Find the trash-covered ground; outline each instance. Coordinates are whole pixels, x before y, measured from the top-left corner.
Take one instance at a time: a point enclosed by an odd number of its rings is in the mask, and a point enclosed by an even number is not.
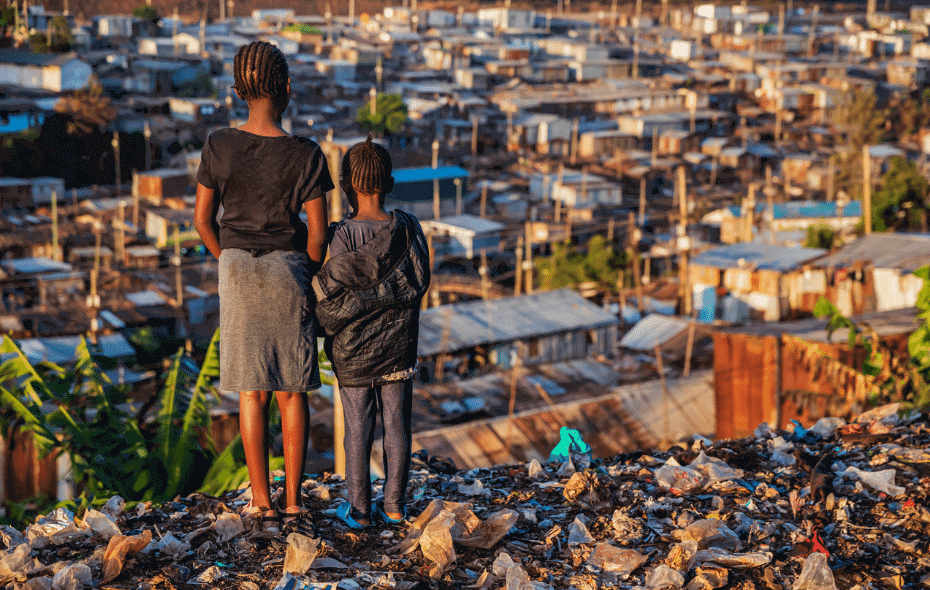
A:
[[[0,561],[0,586],[31,589],[124,588],[163,590],[174,588],[399,588],[474,588],[515,590],[629,588],[705,590],[715,588],[821,590],[856,588],[894,589],[930,587],[930,428],[925,415],[901,415],[893,405],[864,414],[850,425],[839,419],[823,419],[810,429],[774,433],[763,424],[751,438],[715,442],[699,437],[664,451],[639,452],[608,459],[589,459],[583,442],[565,428],[551,461],[458,472],[445,460],[420,454],[414,460],[409,524],[351,532],[332,515],[345,489],[339,477],[325,476],[309,479],[304,486],[315,518],[275,537],[261,532],[241,514],[250,497],[247,489],[217,499],[195,494],[162,506],[140,505],[128,511],[118,497],[77,519],[62,509],[41,518],[22,533],[6,526],[0,532],[6,550]]]

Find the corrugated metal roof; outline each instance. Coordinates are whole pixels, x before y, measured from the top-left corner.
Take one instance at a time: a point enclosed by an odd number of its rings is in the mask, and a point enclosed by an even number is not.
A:
[[[836,202],[816,201],[792,201],[790,202],[773,204],[774,219],[800,219],[846,217],[862,217],[861,201],[852,201],[842,206],[838,206]],[[767,203],[757,203],[755,209],[756,214],[765,214],[768,209]],[[727,208],[736,218],[742,213],[739,205],[732,205]]]
[[[831,254],[817,261],[816,267],[845,267],[857,262],[867,262],[878,268],[891,268],[912,271],[930,262],[930,234],[875,233],[862,237]]]
[[[19,346],[31,363],[48,361],[58,364],[69,364],[76,360],[75,352],[80,342],[81,336],[65,336],[59,337],[24,339],[18,341]],[[117,358],[133,356],[136,352],[131,345],[121,333],[98,336],[98,345],[101,355],[108,358]]]
[[[409,168],[396,169],[392,172],[396,183],[403,183],[431,181],[435,179],[441,180],[457,178],[468,177],[469,175],[468,171],[458,166],[441,166],[436,168],[429,167]]]
[[[680,318],[652,313],[635,324],[631,330],[624,335],[620,342],[621,346],[632,350],[647,351],[652,351],[656,346],[660,346],[680,335],[688,329],[689,321]]]
[[[797,248],[755,243],[740,243],[710,249],[697,255],[693,260],[693,264],[718,268],[737,268],[743,265],[762,270],[788,271],[823,255],[828,251],[822,249],[806,248]]]
[[[618,319],[607,311],[588,301],[569,288],[523,296],[481,301],[473,301],[440,306],[428,309],[421,314],[419,339],[419,355],[426,356],[465,349],[484,344],[508,342],[532,337],[603,326],[618,323]]]
[[[69,264],[46,258],[40,258],[22,258],[3,261],[3,266],[14,273],[19,274],[32,274],[48,272],[70,272],[73,267]]]
[[[424,220],[422,223],[425,229],[429,226],[445,226],[468,230],[477,233],[485,233],[501,231],[505,227],[504,224],[472,215],[464,214],[462,215],[444,217],[434,220]]]

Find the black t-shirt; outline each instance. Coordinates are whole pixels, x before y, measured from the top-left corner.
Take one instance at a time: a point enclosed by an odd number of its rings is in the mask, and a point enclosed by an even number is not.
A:
[[[307,244],[307,225],[298,217],[305,202],[321,197],[334,188],[325,157],[320,147],[312,140],[294,136],[266,137],[233,128],[226,128],[212,132],[203,147],[197,182],[215,191],[223,210],[221,218],[219,237],[221,248],[290,250],[305,251]]]

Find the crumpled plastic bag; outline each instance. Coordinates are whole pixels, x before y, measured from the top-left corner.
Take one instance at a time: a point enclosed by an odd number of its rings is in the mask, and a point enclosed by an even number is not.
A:
[[[740,553],[728,551],[719,547],[712,547],[698,551],[694,556],[693,561],[693,565],[702,565],[706,563],[710,563],[729,568],[749,568],[760,567],[766,565],[772,561],[773,554],[769,552],[750,552]]]
[[[792,466],[796,463],[796,459],[793,453],[794,448],[793,444],[789,443],[782,436],[777,436],[767,442],[772,450],[771,459],[780,466]]]
[[[448,567],[457,558],[453,545],[452,530],[455,525],[456,517],[452,511],[443,510],[427,524],[419,539],[419,544],[424,556],[433,563],[429,571],[430,577],[435,579],[440,577]]]
[[[111,537],[104,554],[102,570],[102,582],[107,583],[118,577],[128,556],[141,551],[151,542],[152,534],[150,530],[146,530],[139,534],[132,536],[116,535]]]
[[[480,479],[475,479],[471,485],[463,484],[459,484],[457,489],[459,493],[468,496],[490,496],[490,490],[486,489]]]
[[[604,492],[604,488],[594,471],[580,471],[573,474],[566,483],[563,490],[563,497],[570,502],[577,502],[587,509],[598,512],[608,507],[611,503],[609,496]]]
[[[77,527],[75,523],[73,513],[66,508],[60,507],[37,519],[36,523],[30,526],[26,531],[27,540],[36,548],[42,548],[48,543],[55,545],[62,545],[90,534],[90,530]]]
[[[527,469],[528,477],[532,479],[546,479],[547,475],[541,463],[537,459],[533,459],[527,463]]]
[[[906,447],[891,443],[880,445],[878,448],[900,462],[912,464],[921,464],[930,463],[930,449],[922,449]]]
[[[510,555],[506,552],[500,552],[492,564],[491,569],[492,574],[498,577],[504,577],[508,571],[515,563]]]
[[[147,545],[145,549],[140,552],[147,553],[157,552],[171,558],[176,559],[182,556],[191,550],[191,545],[184,540],[177,539],[170,531],[160,539]]]
[[[10,552],[4,553],[0,559],[0,583],[7,584],[16,581],[25,580],[29,573],[43,566],[38,559],[31,557],[31,546],[27,543],[20,543]]]
[[[287,537],[287,547],[285,555],[283,568],[284,572],[299,575],[305,574],[311,567],[314,561],[320,553],[321,549],[320,545],[321,543],[320,539],[313,538],[297,533],[292,532]]]
[[[879,422],[889,426],[895,426],[901,423],[901,419],[900,412],[902,408],[901,402],[894,402],[877,407],[857,415],[854,422],[860,424],[869,424],[875,422]]]
[[[902,496],[906,490],[904,487],[895,485],[895,477],[896,471],[892,469],[871,472],[860,469],[854,466],[849,466],[839,474],[842,477],[858,479],[873,489],[887,494],[892,497]]]
[[[819,552],[813,552],[806,559],[799,575],[791,590],[837,590],[837,588],[832,571],[829,567],[827,556]]]
[[[694,578],[686,585],[686,590],[709,590],[723,587],[727,584],[729,576],[728,572],[725,568],[710,566],[697,566]]]
[[[568,533],[568,545],[574,545],[585,544],[594,542],[594,539],[588,529],[583,515],[578,514],[569,526]]]
[[[729,465],[724,461],[718,458],[709,456],[702,450],[699,454],[689,465],[689,467],[696,469],[704,474],[706,478],[706,485],[712,485],[718,482],[741,478],[745,475],[742,469],[734,468]]]
[[[645,587],[649,590],[676,590],[683,587],[685,580],[682,574],[666,565],[662,564],[657,566],[646,575],[645,582]]]
[[[625,576],[631,573],[641,566],[649,558],[636,550],[618,548],[606,542],[602,542],[597,545],[591,553],[588,559],[587,563],[602,569],[607,572],[620,574]]]
[[[120,530],[114,521],[109,515],[93,509],[88,509],[83,518],[84,523],[92,529],[94,533],[107,540],[116,535],[120,535]]]
[[[245,528],[239,515],[231,512],[226,512],[219,515],[211,528],[216,534],[218,543],[224,543],[234,538],[244,532]]]
[[[672,457],[667,460],[663,465],[654,471],[654,475],[660,486],[674,494],[687,494],[694,491],[700,490],[704,486],[705,478],[704,474],[696,468],[682,466]]]
[[[519,518],[519,513],[510,509],[503,509],[489,515],[471,531],[454,537],[454,543],[473,548],[489,549],[496,545],[502,538],[508,534]]]
[[[0,542],[2,542],[6,549],[12,549],[18,545],[26,542],[26,537],[14,527],[7,525],[0,525]]]
[[[611,520],[611,524],[614,534],[616,540],[624,545],[628,545],[636,543],[643,537],[643,525],[641,520],[633,518],[619,509],[614,511]]]
[[[125,507],[125,501],[120,495],[111,496],[106,503],[101,509],[102,512],[110,516],[115,521],[122,513]]]
[[[80,563],[72,563],[63,568],[56,573],[52,580],[52,590],[80,590],[86,586],[88,587],[93,585],[93,578],[91,569],[86,564]]]
[[[714,519],[703,519],[694,522],[684,528],[673,531],[672,535],[681,541],[692,540],[696,541],[700,549],[705,549],[709,547],[716,547],[736,551],[741,548],[741,542],[739,536],[728,527],[722,521]]]
[[[568,460],[577,456],[587,456],[588,463],[590,460],[591,447],[583,439],[581,434],[578,430],[562,426],[560,429],[560,440],[550,453],[549,462],[563,462]]]
[[[810,431],[824,439],[828,438],[834,434],[836,430],[846,424],[846,420],[839,417],[821,417],[810,429]]]
[[[225,577],[227,575],[220,568],[214,565],[209,567],[192,579],[188,580],[188,584],[195,585],[213,585],[219,580]]]

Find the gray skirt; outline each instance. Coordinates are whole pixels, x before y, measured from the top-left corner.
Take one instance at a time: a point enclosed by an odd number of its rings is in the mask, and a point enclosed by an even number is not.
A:
[[[293,251],[272,251],[258,257],[245,250],[231,248],[222,250],[219,262],[220,335],[220,388],[229,391],[247,391],[256,390],[302,392],[320,388],[316,338],[316,325],[309,259],[306,253]]]

